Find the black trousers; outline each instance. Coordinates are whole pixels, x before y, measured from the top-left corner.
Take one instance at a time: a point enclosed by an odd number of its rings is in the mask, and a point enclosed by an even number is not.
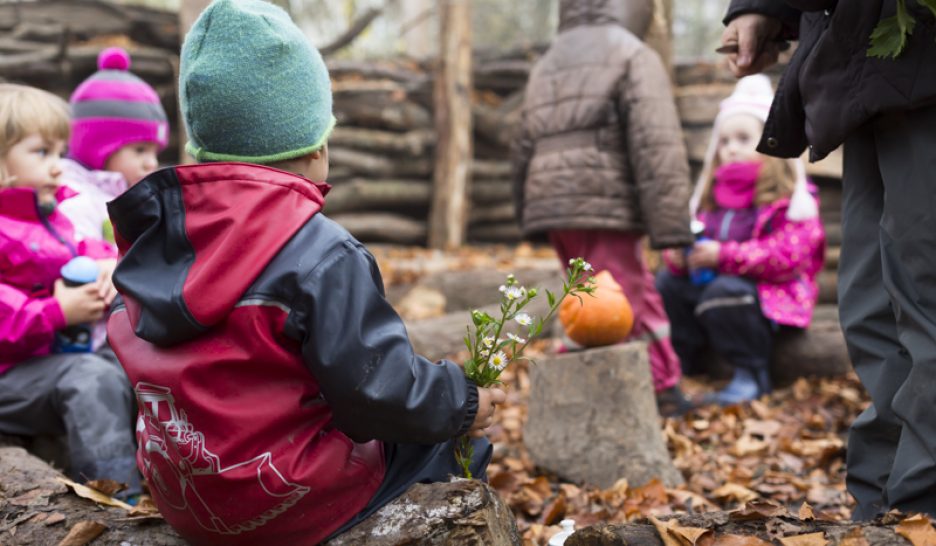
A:
[[[867,519],[893,508],[936,515],[936,321],[936,121],[936,106],[915,111],[881,116],[854,133],[845,143],[842,222],[843,238],[839,270],[839,296],[840,318],[853,366],[872,399],[872,405],[856,419],[850,431],[847,455],[847,488],[857,501],[854,519]]]
[[[671,340],[681,362],[684,374],[691,375],[705,372],[701,359],[704,349],[708,346],[735,366],[755,370],[768,368],[773,339],[773,326],[761,313],[755,283],[745,278],[730,276],[718,276],[710,283],[699,286],[692,284],[688,277],[674,275],[667,270],[661,270],[657,276],[657,288],[663,298],[665,308],[671,323]]]

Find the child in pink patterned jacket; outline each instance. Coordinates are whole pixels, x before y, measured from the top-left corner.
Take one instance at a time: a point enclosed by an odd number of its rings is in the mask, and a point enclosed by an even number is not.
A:
[[[128,70],[131,64],[129,53],[120,48],[111,46],[98,55],[98,71],[79,85],[71,96],[72,132],[69,144],[69,158],[62,160],[64,184],[79,195],[63,203],[61,209],[75,227],[76,236],[112,240],[111,226],[105,205],[159,167],[157,154],[168,145],[168,121],[158,95],[152,87]]]
[[[668,267],[658,275],[657,284],[672,325],[672,341],[686,373],[701,372],[698,359],[707,345],[734,366],[734,376],[726,388],[707,397],[705,401],[728,404],[751,400],[770,391],[769,362],[774,334],[780,326],[808,328],[818,293],[816,277],[823,264],[825,235],[801,160],[770,158],[755,151],[773,97],[770,81],[760,74],[740,80],[733,94],[721,104],[702,171],[690,205],[701,226],[701,237],[688,252],[668,251],[663,255]],[[704,279],[703,270],[710,270],[714,278]]]

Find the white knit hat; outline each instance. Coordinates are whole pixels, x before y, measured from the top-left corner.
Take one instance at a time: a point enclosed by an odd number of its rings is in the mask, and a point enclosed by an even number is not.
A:
[[[706,183],[712,176],[713,166],[717,149],[719,125],[726,119],[737,114],[750,114],[762,122],[766,122],[774,96],[770,80],[766,76],[758,74],[741,78],[736,85],[732,94],[721,102],[719,112],[715,119],[712,134],[705,155],[702,169],[690,200],[690,210],[694,217],[698,209]],[[818,213],[817,203],[809,192],[804,164],[801,158],[789,158],[796,180],[786,217],[794,222],[816,217]]]

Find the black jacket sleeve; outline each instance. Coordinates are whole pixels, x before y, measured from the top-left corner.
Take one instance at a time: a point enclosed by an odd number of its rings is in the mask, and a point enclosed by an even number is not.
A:
[[[303,360],[319,383],[322,395],[332,410],[336,426],[354,441],[362,442],[374,439],[393,442],[430,444],[444,441],[466,432],[473,421],[478,407],[477,387],[465,378],[463,370],[455,364],[445,360],[435,363],[415,354],[401,319],[384,297],[382,281],[375,260],[366,250],[353,242],[347,241],[334,250],[301,281],[303,307],[300,321],[304,327],[302,349]]]
[[[749,13],[756,13],[776,18],[783,24],[783,39],[794,39],[798,36],[799,24],[801,12],[782,0],[732,0],[729,6],[723,21],[725,25],[738,16]]]

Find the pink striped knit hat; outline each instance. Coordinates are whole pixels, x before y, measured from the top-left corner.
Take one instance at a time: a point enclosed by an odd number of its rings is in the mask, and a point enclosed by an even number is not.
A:
[[[71,96],[70,103],[73,116],[69,155],[89,169],[102,170],[108,158],[125,145],[137,142],[155,142],[161,151],[168,145],[168,119],[157,94],[152,87],[128,70],[130,66],[130,56],[123,48],[112,47],[102,51],[98,57],[98,71],[81,83]]]

